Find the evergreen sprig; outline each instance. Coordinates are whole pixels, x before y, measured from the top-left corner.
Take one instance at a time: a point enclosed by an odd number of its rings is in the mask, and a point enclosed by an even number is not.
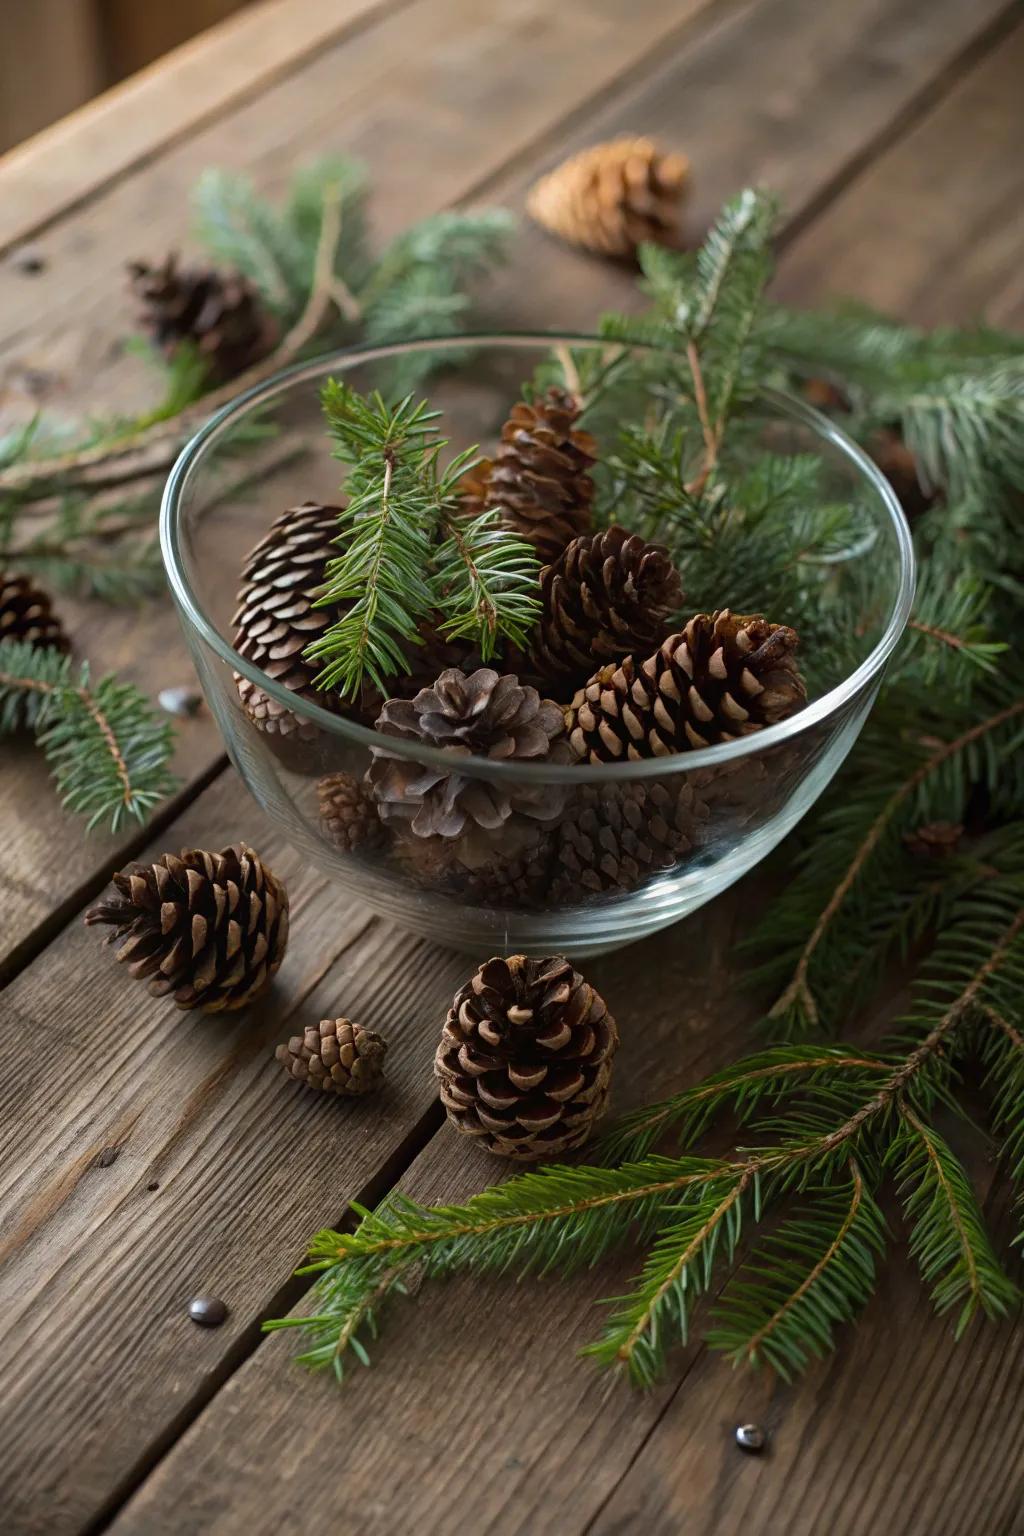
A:
[[[364,397],[343,382],[329,380],[322,399],[338,459],[348,466],[345,507],[338,516],[340,555],[329,563],[321,606],[344,605],[345,613],[306,650],[308,659],[324,664],[316,684],[354,697],[367,677],[385,695],[389,678],[409,670],[408,647],[422,644],[421,627],[428,618],[447,636],[472,639],[486,662],[506,639],[521,644],[538,611],[537,582],[539,566],[532,548],[504,529],[490,513],[466,519],[459,507],[459,481],[475,461],[475,448],[462,452],[442,468],[441,455],[448,445],[437,425],[439,414],[410,395],[392,406],[378,393]]]
[[[421,1207],[402,1194],[391,1195],[376,1212],[359,1209],[355,1231],[319,1233],[312,1246],[310,1270],[318,1274],[313,1316],[278,1320],[269,1327],[301,1326],[311,1334],[304,1361],[342,1371],[349,1350],[367,1364],[366,1334],[380,1322],[384,1302],[414,1279],[436,1279],[467,1270],[562,1274],[595,1264],[630,1239],[648,1244],[647,1258],[630,1291],[614,1300],[608,1323],[585,1353],[648,1387],[664,1369],[670,1350],[689,1336],[696,1302],[729,1271],[745,1227],[755,1244],[712,1308],[707,1341],[734,1359],[792,1375],[832,1346],[835,1329],[855,1316],[871,1295],[886,1236],[877,1196],[890,1175],[903,1195],[913,1253],[940,1313],[956,1308],[958,1334],[978,1311],[997,1318],[1019,1305],[1020,1290],[1004,1272],[964,1167],[933,1123],[935,1115],[953,1104],[960,1071],[974,1057],[987,1055],[996,1092],[993,1121],[1020,1173],[1020,1132],[1007,1111],[1011,1101],[1020,1108],[1021,1062],[1008,1074],[990,1042],[1008,1039],[992,1013],[1002,988],[1024,976],[1024,875],[1018,873],[964,896],[924,972],[891,1048],[866,1054],[851,1046],[779,1047],[747,1059],[621,1124],[610,1143],[626,1157],[614,1166],[549,1167],[495,1186],[459,1206]],[[692,1146],[715,1119],[736,1111],[754,1139],[728,1159],[703,1156]],[[667,1132],[682,1146],[675,1156],[653,1153],[649,1142]],[[777,1224],[758,1236],[767,1217]]]
[[[75,669],[70,658],[22,642],[7,640],[0,642],[0,735],[30,726],[48,760],[62,801],[68,809],[87,818],[88,832],[104,821],[115,834],[130,818],[142,822],[155,805],[174,789],[176,781],[167,768],[173,747],[171,724],[156,717],[147,701],[135,687],[109,674],[92,683],[87,662]]]

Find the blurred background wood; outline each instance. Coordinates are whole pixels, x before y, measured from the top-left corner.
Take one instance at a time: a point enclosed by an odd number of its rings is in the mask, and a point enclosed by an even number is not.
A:
[[[248,5],[253,0],[177,0],[171,5],[159,0],[1,0],[0,13],[4,47],[0,48],[0,152],[9,149],[192,37]]]

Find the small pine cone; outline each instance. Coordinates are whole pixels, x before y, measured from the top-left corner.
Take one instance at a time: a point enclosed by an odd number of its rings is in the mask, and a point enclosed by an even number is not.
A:
[[[682,598],[680,578],[667,550],[615,526],[604,531],[575,539],[554,562],[543,569],[540,576],[542,610],[534,638],[531,662],[538,675],[563,697],[585,682],[601,664],[621,661],[626,655],[648,655],[665,637]]]
[[[277,1045],[275,1055],[293,1078],[323,1091],[346,1096],[362,1096],[376,1091],[384,1079],[383,1061],[388,1045],[381,1035],[340,1017],[306,1028],[303,1035],[291,1037],[288,1042]]]
[[[375,801],[365,785],[351,774],[340,772],[321,778],[318,787],[319,810],[322,823],[332,842],[339,848],[350,852],[360,849],[368,851],[382,847],[386,839],[386,831],[380,820]]]
[[[898,430],[883,429],[876,433],[869,446],[872,457],[890,482],[907,516],[911,521],[930,509],[937,499],[934,490],[923,482],[918,461]]]
[[[40,648],[67,653],[71,646],[60,620],[53,612],[50,597],[29,578],[0,570],[0,640],[14,640]]]
[[[485,780],[458,773],[456,764],[468,753],[505,761],[538,762],[551,759],[563,729],[561,707],[540,697],[535,689],[521,685],[515,676],[481,668],[468,675],[454,668],[442,673],[431,688],[422,689],[414,699],[389,699],[376,723],[379,733],[451,752],[454,766],[450,774],[375,748],[367,777],[383,821],[405,823],[416,837],[458,837],[470,826],[496,830],[516,812],[541,820],[552,820],[560,813],[562,802],[557,786]]]
[[[543,561],[554,561],[574,538],[591,530],[594,484],[588,472],[596,457],[596,444],[589,433],[573,428],[580,409],[571,395],[551,387],[542,401],[516,403],[503,428],[495,460],[483,460],[462,483],[464,509],[472,516],[497,507],[503,526],[534,546]]]
[[[140,307],[140,323],[165,355],[172,358],[183,342],[193,343],[206,366],[209,383],[224,383],[236,377],[270,354],[278,338],[278,328],[254,286],[238,273],[224,273],[211,266],[182,267],[172,252],[159,267],[138,261],[129,264],[130,285]]]
[[[665,756],[732,740],[784,719],[806,703],[806,690],[793,655],[798,639],[793,629],[766,621],[763,617],[733,615],[728,609],[693,617],[681,633],[669,637],[655,654],[638,665],[632,656],[603,668],[576,694],[565,715],[571,748],[579,760],[598,762]]]
[[[518,955],[488,960],[454,998],[435,1058],[435,1072],[449,1120],[458,1131],[477,1138],[492,1153],[524,1161],[553,1156],[581,1146],[606,1108],[613,1057],[619,1043],[615,1024],[599,994],[562,958],[535,959]]]
[[[335,621],[337,614],[314,606],[324,587],[327,563],[336,553],[331,542],[336,535],[338,508],[308,501],[283,512],[246,558],[236,612],[232,620],[234,648],[246,659],[302,699],[330,709],[338,706],[335,697],[312,686],[320,667],[303,659],[303,650]],[[303,741],[314,738],[317,728],[286,708],[241,674],[234,674],[239,695],[249,719],[262,732],[287,736],[296,732]]]
[[[957,851],[964,833],[964,824],[938,821],[921,825],[903,834],[903,842],[908,851],[916,857],[923,859],[940,860],[950,857]]]
[[[589,894],[634,890],[649,878],[673,867],[703,842],[710,813],[686,775],[678,775],[679,781],[581,787],[558,829],[557,872],[551,898],[558,902],[577,901]]]
[[[689,185],[689,161],[681,154],[663,154],[649,138],[624,138],[596,145],[571,157],[535,184],[528,195],[527,210],[538,224],[569,243],[603,255],[620,257],[632,255],[642,242],[678,245],[681,206]]]
[[[496,833],[485,833],[475,827],[459,838],[398,836],[393,844],[393,853],[400,868],[419,885],[468,904],[498,908],[522,909],[540,906],[550,884],[552,860],[557,842],[551,828],[515,815]]]
[[[245,844],[214,853],[198,850],[184,851],[179,858],[167,853],[152,865],[132,864],[113,877],[114,893],[85,913],[85,924],[114,927],[106,942],[118,944],[117,958],[135,979],[146,980],[151,996],[171,996],[180,1009],[199,1008],[206,1012],[237,1009],[253,1001],[265,990],[284,958],[289,928],[289,902],[285,887]]]

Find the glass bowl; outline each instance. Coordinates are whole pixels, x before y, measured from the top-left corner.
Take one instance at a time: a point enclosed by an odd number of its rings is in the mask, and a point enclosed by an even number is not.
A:
[[[296,366],[248,392],[213,417],[186,446],[168,478],[160,522],[164,563],[201,683],[235,766],[255,798],[292,844],[370,909],[439,943],[483,954],[506,952],[594,954],[630,943],[695,911],[763,859],[803,816],[832,779],[856,739],[908,617],[915,580],[909,529],[888,483],[865,454],[831,422],[799,400],[768,389],[748,408],[746,428],[778,454],[816,456],[823,497],[856,506],[854,534],[844,544],[798,551],[800,588],[836,619],[836,645],[826,638],[802,653],[810,701],[798,714],[765,729],[709,749],[614,765],[570,766],[458,758],[458,771],[494,809],[489,828],[470,822],[456,838],[416,837],[406,824],[388,825],[377,844],[352,847],[321,816],[334,786],[364,779],[377,747],[430,771],[452,772],[446,753],[390,737],[292,693],[234,651],[231,623],[244,557],[282,510],[308,500],[338,502],[342,467],[331,458],[318,396],[329,375],[392,395],[419,372],[419,386],[442,411],[452,453],[477,442],[488,452],[525,380],[554,356],[577,360],[609,343],[592,338],[506,335],[352,350]],[[257,721],[242,704],[239,681],[257,685],[266,707]],[[638,398],[616,400],[615,414],[644,413],[643,384],[633,385]],[[800,630],[801,613],[767,614]]]

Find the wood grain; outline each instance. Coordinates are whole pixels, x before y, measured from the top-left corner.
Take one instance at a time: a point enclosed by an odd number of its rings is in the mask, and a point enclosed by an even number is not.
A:
[[[677,1359],[671,1385],[650,1398],[635,1398],[568,1361],[573,1346],[593,1334],[595,1298],[614,1291],[623,1273],[611,1265],[569,1287],[460,1280],[398,1312],[370,1373],[353,1377],[336,1400],[332,1383],[307,1380],[289,1361],[287,1338],[264,1345],[225,1387],[113,1524],[115,1536],[227,1535],[316,1527],[337,1515],[368,1536],[401,1530],[411,1508],[424,1528],[440,1533],[485,1530],[494,1536],[695,1532],[862,1536],[879,1528],[919,1536],[959,1536],[967,1530],[1002,1536],[1022,1531],[1023,1466],[1016,1426],[1016,1389],[1024,1332],[981,1329],[958,1351],[898,1255],[864,1324],[846,1335],[839,1353],[792,1389],[731,1371],[724,1362],[692,1347]],[[659,1087],[695,1076],[719,1050],[733,1055],[743,1007],[727,995],[732,958],[728,928],[718,929],[727,901],[647,945],[590,968],[620,1017],[625,1096],[648,1097],[647,1071],[656,1071]],[[442,1132],[412,1166],[402,1185],[421,1199],[458,1199],[479,1186],[480,1174]],[[921,172],[942,145],[969,133],[974,100],[967,81],[915,134]],[[954,321],[961,278],[921,241],[901,266],[908,305],[918,291],[951,295],[944,317]],[[730,1439],[736,1423],[764,1421],[773,1435],[767,1457],[743,1459]],[[340,1443],[346,1446],[344,1491],[311,1485],[307,1472]],[[991,61],[978,76],[1011,109],[1016,77]],[[873,204],[856,184],[834,210],[837,221],[857,199],[866,231],[878,227]],[[816,234],[813,226],[790,257],[813,271]],[[934,222],[949,205],[948,182],[918,216]],[[983,239],[960,259],[985,271],[990,257]],[[910,174],[898,145],[878,166],[879,185],[890,163]],[[712,934],[718,934],[719,952],[704,956]]]
[[[47,410],[137,409],[140,392],[152,388],[144,366],[121,355],[120,339],[130,323],[123,297],[127,237],[151,253],[179,241],[187,221],[188,192],[206,164],[244,166],[261,186],[280,189],[297,160],[343,148],[364,156],[373,171],[376,216],[382,237],[462,196],[522,151],[533,135],[547,132],[698,15],[704,0],[637,0],[626,37],[617,24],[617,0],[568,0],[554,11],[544,0],[509,0],[485,9],[468,0],[419,0],[417,6],[330,46],[327,39],[299,73],[272,83],[213,124],[168,147],[157,163],[121,180],[39,238],[38,251],[47,268],[35,276],[0,267],[0,415],[30,381],[22,406],[35,410],[34,390],[41,389]],[[77,824],[64,816],[30,752],[0,745],[0,807],[8,833],[0,846],[0,974],[20,964],[46,934],[48,919],[98,880],[124,846],[124,838],[83,841]],[[193,676],[170,604],[150,603],[128,615],[65,601],[60,606],[78,648],[97,669],[122,671],[152,696]],[[192,782],[220,758],[221,744],[208,715],[181,725],[175,769]],[[9,186],[0,165],[0,207]],[[124,131],[130,135],[133,105],[127,104]],[[52,857],[55,835],[61,843],[61,858]],[[338,109],[340,87],[345,86],[345,111]],[[532,89],[521,88],[528,68]]]
[[[0,160],[0,251],[29,238],[60,215],[177,138],[188,133],[295,68],[355,24],[394,8],[402,0],[263,0],[260,4],[220,24],[61,120]]]

